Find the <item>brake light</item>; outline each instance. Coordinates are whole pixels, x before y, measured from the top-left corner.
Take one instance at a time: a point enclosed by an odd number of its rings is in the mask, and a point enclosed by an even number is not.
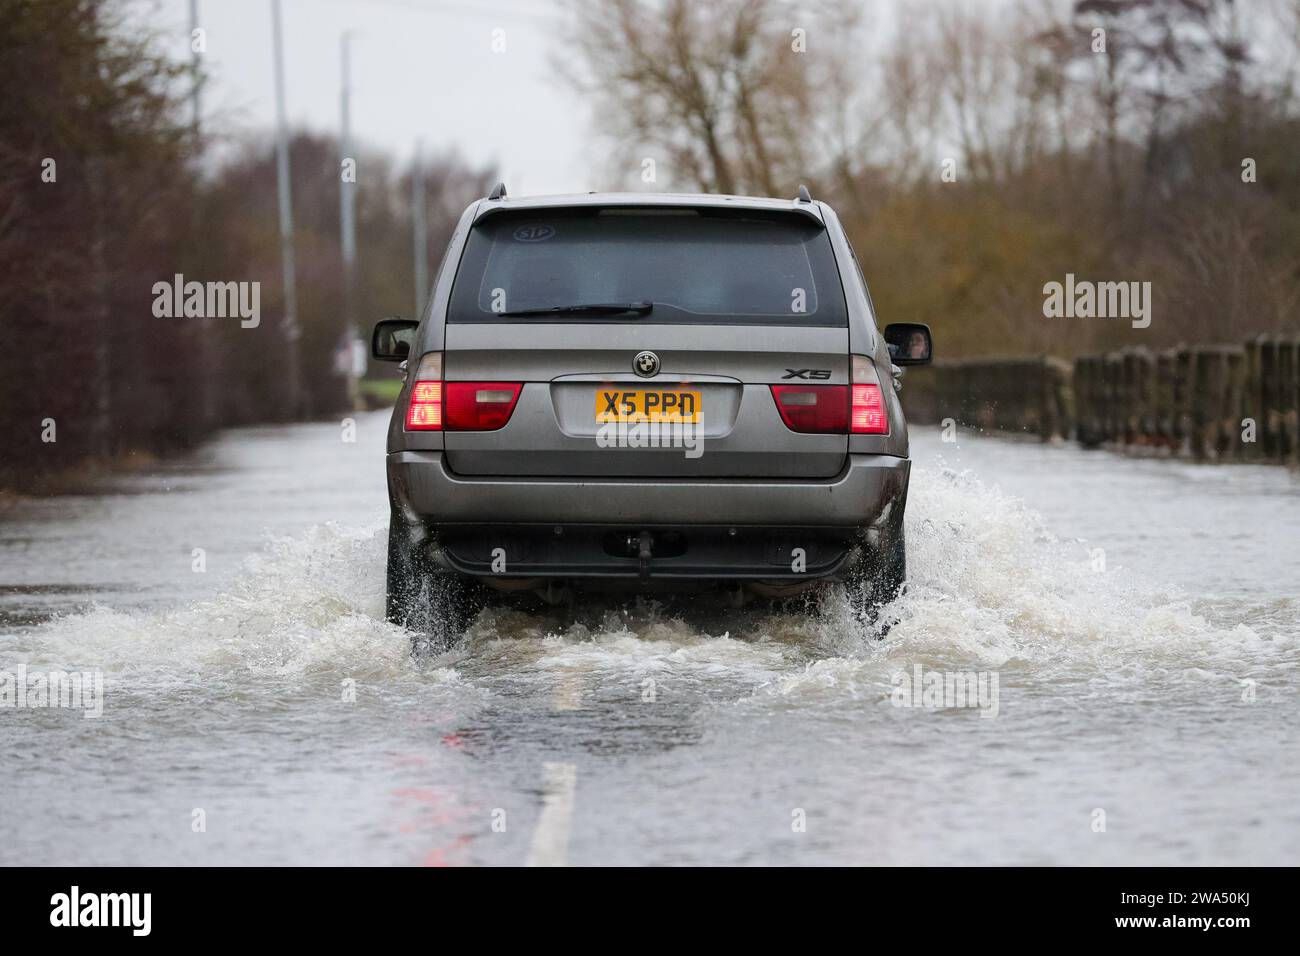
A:
[[[502,428],[510,419],[522,388],[521,383],[487,382],[446,382],[446,429],[454,430],[492,431]]]
[[[407,418],[407,428],[418,430],[440,430],[443,425],[442,382],[420,382],[414,383]]]
[[[770,386],[777,408],[786,426],[795,432],[827,434],[889,434],[888,415],[873,363],[866,356],[853,355],[852,360],[852,385],[783,384]]]
[[[500,429],[509,421],[523,387],[521,383],[497,382],[448,382],[443,380],[443,353],[433,352],[423,355],[413,375],[405,426],[408,431],[422,430],[433,431],[451,430],[470,431],[487,431]]]
[[[887,434],[889,430],[887,414],[879,384],[853,384],[852,389],[852,400],[850,412],[850,431],[854,434]]]
[[[433,351],[422,356],[414,372],[405,424],[406,431],[420,430],[439,431],[444,428],[443,384],[442,380],[442,353]]]
[[[848,427],[848,388],[842,385],[771,385],[771,390],[779,412],[786,426],[795,432],[844,434]]]
[[[851,360],[851,381],[850,434],[890,434],[888,416],[876,368],[871,359],[864,355],[852,355]]]

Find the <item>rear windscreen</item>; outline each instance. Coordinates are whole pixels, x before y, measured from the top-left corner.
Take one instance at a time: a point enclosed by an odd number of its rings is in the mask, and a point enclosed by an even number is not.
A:
[[[652,303],[652,309],[639,320],[649,322],[846,326],[845,300],[826,228],[804,215],[737,210],[634,208],[572,208],[492,215],[473,227],[453,286],[448,321],[609,321],[611,317],[591,314],[512,316],[508,313],[573,306]]]

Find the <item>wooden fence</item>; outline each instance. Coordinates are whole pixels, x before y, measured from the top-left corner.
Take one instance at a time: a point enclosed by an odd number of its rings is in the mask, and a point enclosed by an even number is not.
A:
[[[1104,355],[1078,357],[1072,364],[1053,358],[969,360],[946,362],[906,371],[902,398],[910,421],[935,424],[947,419],[979,430],[1026,434],[1044,440],[1075,438],[1084,446],[1156,451],[1203,460],[1232,460],[1300,463],[1300,338],[1262,337],[1243,346],[1183,347],[1157,352],[1138,347]]]

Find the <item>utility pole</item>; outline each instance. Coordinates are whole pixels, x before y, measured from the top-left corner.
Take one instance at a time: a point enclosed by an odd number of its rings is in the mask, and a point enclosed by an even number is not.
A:
[[[412,171],[412,208],[414,259],[415,311],[413,318],[420,321],[428,291],[427,248],[427,226],[422,142],[417,140]]]
[[[103,128],[95,130],[94,151],[86,160],[86,177],[90,207],[90,230],[89,259],[91,298],[88,310],[90,316],[89,331],[93,338],[93,361],[89,403],[90,434],[94,455],[106,458],[112,452],[114,427],[113,386],[114,353],[111,326],[110,285],[106,252],[108,243],[106,206],[109,200],[109,176],[105,170]],[[100,38],[103,27],[99,5],[91,5],[88,11],[93,37]]]
[[[352,154],[350,114],[351,84],[350,31],[344,31],[340,39],[341,73],[340,107],[341,111],[340,158],[340,218],[344,289],[339,371],[344,378],[345,396],[348,408],[356,408],[358,396],[353,368],[353,342],[355,338],[355,164],[350,171],[344,170],[344,162],[356,159]]]
[[[284,313],[281,327],[286,353],[285,371],[286,413],[291,419],[303,412],[299,355],[300,330],[297,321],[296,276],[293,241],[289,152],[289,138],[286,115],[281,0],[272,0],[272,24],[277,125],[277,179],[284,296]]]
[[[210,340],[215,326],[211,317],[202,317],[197,322],[196,357],[199,399],[199,420],[204,430],[216,425],[215,397],[216,375],[213,346]],[[202,176],[201,123],[201,52],[195,38],[199,29],[199,0],[189,0],[190,38],[191,48],[190,81],[191,131],[196,154],[194,173],[197,185]],[[191,225],[191,264],[198,264],[198,252],[202,239],[202,228],[200,202],[196,191],[192,208]]]
[[[191,78],[190,98],[191,102],[191,118],[192,128],[197,138],[200,127],[201,109],[199,83],[200,85],[200,53],[194,42],[196,32],[199,28],[199,7],[198,0],[189,0],[189,9],[192,51],[190,72]]]

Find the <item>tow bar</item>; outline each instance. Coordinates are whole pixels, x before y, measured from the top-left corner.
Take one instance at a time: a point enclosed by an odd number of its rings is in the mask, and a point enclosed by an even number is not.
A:
[[[639,575],[643,578],[648,578],[650,574],[650,563],[654,541],[652,535],[649,531],[641,530],[637,539],[639,566]]]

